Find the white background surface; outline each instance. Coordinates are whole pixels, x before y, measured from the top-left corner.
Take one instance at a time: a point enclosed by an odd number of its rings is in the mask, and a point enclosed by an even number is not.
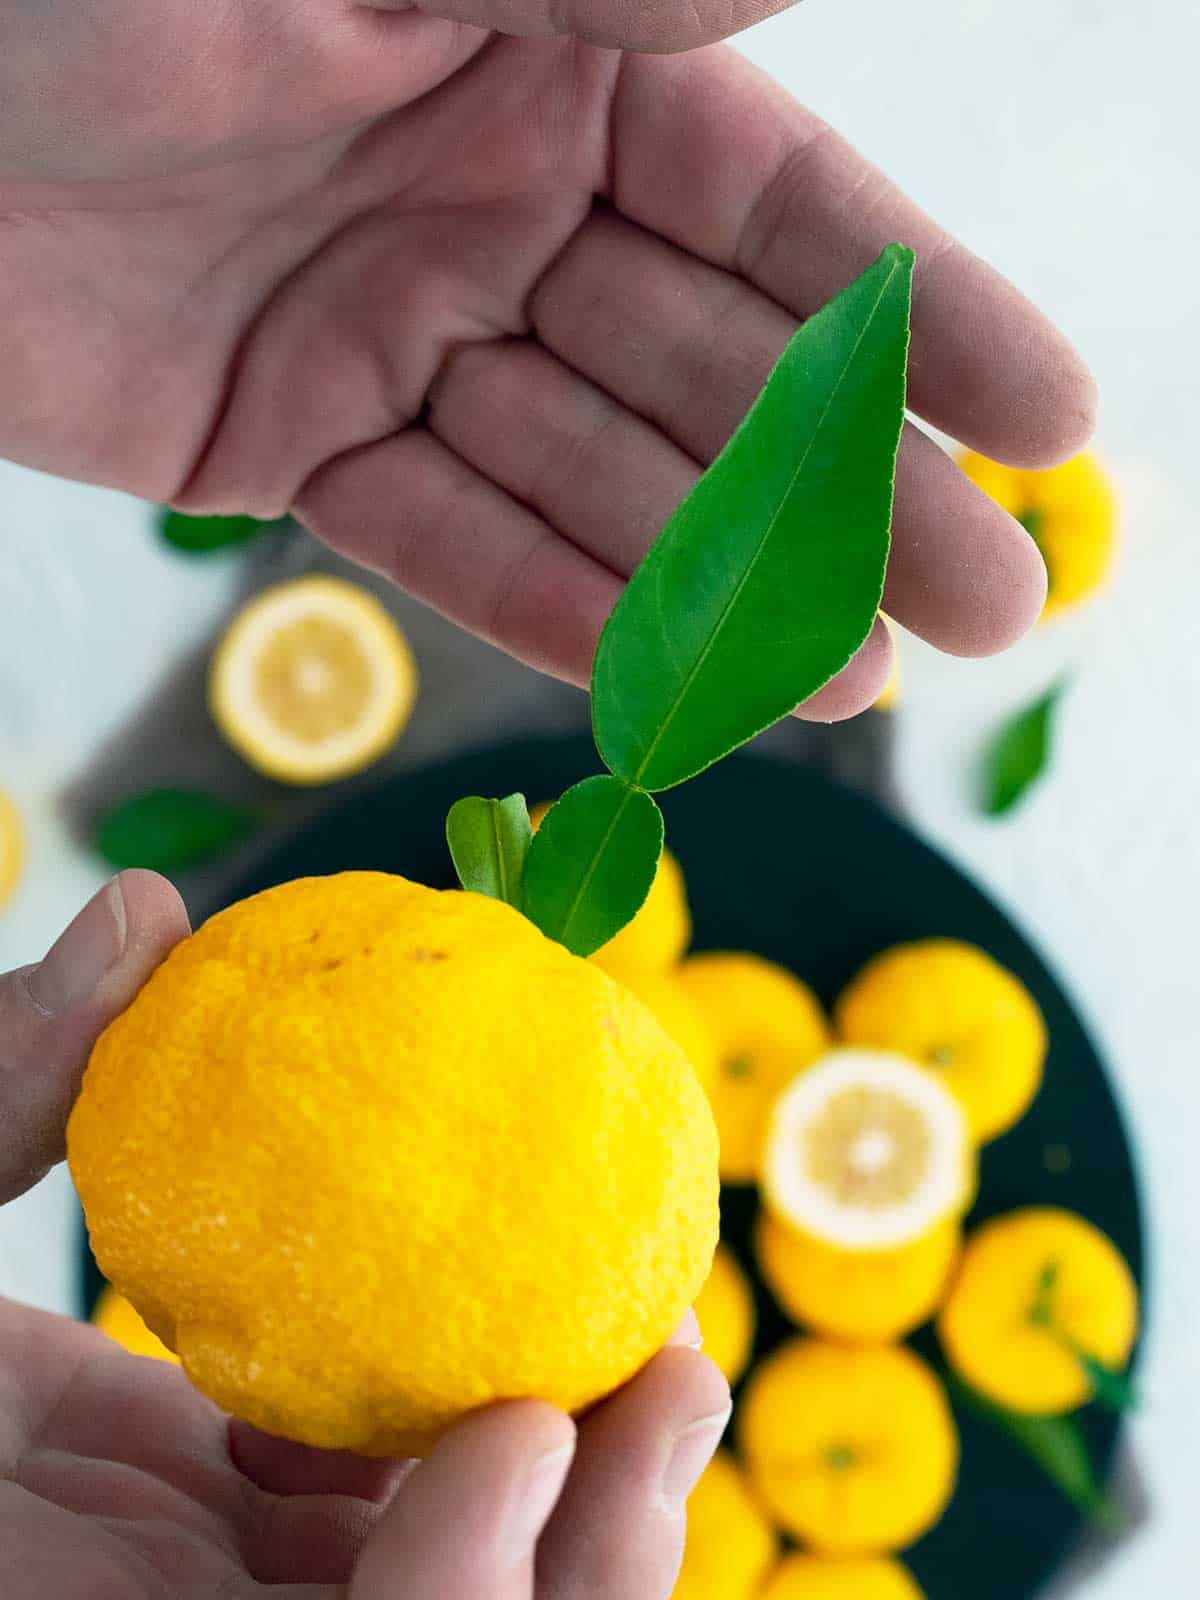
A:
[[[1143,1410],[1133,1426],[1155,1506],[1152,1522],[1087,1589],[1092,1600],[1189,1591],[1200,1563],[1200,1051],[1197,910],[1200,905],[1200,667],[1195,616],[1200,585],[1200,462],[1196,371],[1200,348],[1200,133],[1193,68],[1200,50],[1200,13],[1173,0],[933,0],[812,0],[743,41],[748,52],[853,138],[945,222],[1044,304],[1080,344],[1099,376],[1104,399],[1101,444],[1120,481],[1125,504],[1125,543],[1116,588],[1087,612],[1048,629],[1007,657],[982,664],[951,663],[905,639],[906,688],[900,753],[902,786],[920,826],[983,879],[1049,951],[1105,1044],[1136,1132],[1149,1189],[1156,1293]],[[166,664],[221,616],[234,587],[228,566],[177,563],[145,537],[146,510],[133,502],[0,466],[0,785],[13,791],[30,824],[31,868],[17,899],[0,920],[0,969],[35,958],[102,875],[71,847],[55,814],[55,792],[156,684]],[[1074,672],[1052,778],[1013,820],[995,826],[972,814],[970,782],[981,734],[1067,667]],[[0,1217],[0,1291],[61,1308],[71,1298],[70,1195],[62,1173]]]

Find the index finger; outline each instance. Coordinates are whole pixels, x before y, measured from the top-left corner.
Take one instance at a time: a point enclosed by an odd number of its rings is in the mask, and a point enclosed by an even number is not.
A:
[[[1015,287],[953,239],[848,144],[766,75],[726,46],[674,58],[627,58],[615,91],[612,115],[611,203],[625,215],[713,264],[742,275],[795,315],[809,316],[866,268],[885,245],[895,239],[917,250],[909,381],[909,405],[929,422],[987,455],[1021,467],[1051,466],[1077,452],[1094,430],[1095,382],[1068,340]]]

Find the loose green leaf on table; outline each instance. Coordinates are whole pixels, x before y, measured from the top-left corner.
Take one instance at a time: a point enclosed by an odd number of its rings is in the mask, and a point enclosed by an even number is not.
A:
[[[266,522],[247,516],[190,516],[164,507],[160,517],[159,530],[164,541],[176,549],[189,554],[205,554],[243,544],[270,528],[279,526],[278,522]]]
[[[250,837],[258,827],[257,819],[247,811],[204,792],[161,787],[124,800],[100,818],[94,828],[94,845],[104,860],[117,869],[140,867],[168,873],[211,861]]]
[[[523,893],[524,913],[547,935],[578,956],[588,956],[608,942],[637,913],[650,890],[662,850],[664,831],[661,813],[651,797],[611,776],[596,776],[573,786],[550,808],[533,839],[525,865]]]
[[[984,761],[982,808],[988,815],[999,816],[1010,810],[1046,769],[1050,754],[1055,712],[1065,688],[1064,684],[1057,684],[1035,702],[1019,712],[1002,725],[990,743]]]
[[[597,648],[592,681],[594,731],[601,756],[614,774],[648,791],[666,789],[700,772],[794,709],[847,665],[871,632],[881,599],[888,554],[896,456],[904,413],[913,251],[891,244],[864,275],[806,322],[789,344],[754,405],[725,448],[676,510],[614,608]]]
[[[1119,1513],[1098,1483],[1082,1432],[1076,1420],[1069,1416],[1032,1416],[1016,1413],[989,1400],[957,1377],[950,1379],[951,1392],[970,1410],[992,1423],[1032,1460],[1081,1514],[1100,1526],[1115,1531],[1122,1521]]]
[[[467,797],[456,802],[449,812],[446,825],[447,841],[463,889],[499,899],[519,909],[521,905],[522,875],[531,839],[531,825],[524,795],[514,794],[502,799]]]

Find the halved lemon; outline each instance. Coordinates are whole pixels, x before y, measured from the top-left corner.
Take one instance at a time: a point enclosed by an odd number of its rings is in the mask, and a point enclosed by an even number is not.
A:
[[[24,860],[24,834],[20,815],[14,803],[8,795],[0,790],[0,907],[10,898],[20,878]]]
[[[799,1074],[773,1105],[763,1167],[763,1186],[770,1208],[789,1226],[828,1246],[845,1251],[896,1250],[917,1241],[947,1219],[962,1214],[973,1196],[974,1155],[963,1110],[948,1089],[928,1072],[902,1057],[873,1051],[841,1050],[832,1052]]]
[[[900,1562],[888,1557],[837,1560],[806,1554],[796,1554],[783,1561],[772,1574],[758,1600],[924,1600],[923,1592],[907,1569]]]
[[[92,1312],[92,1322],[129,1353],[180,1365],[179,1358],[152,1333],[134,1307],[111,1285],[105,1285]]]
[[[756,1316],[753,1294],[749,1282],[733,1255],[725,1245],[718,1245],[710,1274],[699,1294],[694,1307],[703,1337],[705,1354],[716,1363],[730,1384],[736,1383],[747,1365],[755,1332]]]
[[[318,784],[354,774],[371,764],[391,746],[405,726],[415,700],[418,678],[414,658],[403,632],[375,596],[351,582],[325,575],[290,581],[267,590],[241,610],[221,640],[211,665],[209,690],[212,713],[226,739],[254,768],[279,781],[299,785]]]
[[[961,1227],[957,1217],[949,1217],[914,1242],[891,1250],[850,1251],[837,1249],[795,1230],[764,1209],[756,1225],[755,1246],[761,1273],[782,1307],[795,1321],[829,1337],[867,1343],[899,1340],[932,1317],[943,1300],[961,1247]]]

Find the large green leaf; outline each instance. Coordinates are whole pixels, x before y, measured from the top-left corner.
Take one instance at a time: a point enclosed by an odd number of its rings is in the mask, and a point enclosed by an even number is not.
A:
[[[250,812],[202,791],[167,788],[149,790],[121,802],[97,821],[94,832],[95,847],[106,862],[117,868],[142,867],[168,873],[195,866],[216,858],[249,837],[257,829],[257,821]]]
[[[447,840],[459,879],[464,889],[499,899],[519,909],[521,905],[522,874],[531,839],[531,826],[524,795],[514,794],[504,799],[462,798],[451,807],[446,824]]]
[[[904,410],[913,252],[892,244],[862,277],[805,323],[786,349],[758,399],[728,444],[675,512],[615,606],[598,646],[591,683],[597,747],[610,770],[633,785],[660,791],[695,775],[792,710],[844,667],[869,635],[880,603],[889,546],[895,463]]]
[[[982,805],[987,815],[998,816],[1008,812],[1044,772],[1049,762],[1054,716],[1065,685],[1059,684],[1050,689],[1043,697],[1014,715],[999,728],[988,746],[984,762]]]
[[[561,943],[576,955],[588,956],[608,942],[640,910],[652,884],[662,850],[664,829],[661,813],[651,797],[611,776],[595,776],[573,786],[551,807],[534,836],[525,865],[522,903],[526,915],[549,937]]]

